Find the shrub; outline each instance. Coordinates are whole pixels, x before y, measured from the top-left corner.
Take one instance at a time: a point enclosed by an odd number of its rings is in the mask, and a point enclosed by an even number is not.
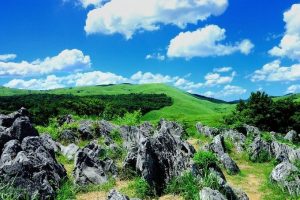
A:
[[[28,196],[23,193],[25,192],[19,189],[17,189],[11,184],[13,183],[8,183],[0,182],[0,199],[3,200],[13,200],[18,199],[22,197],[22,199],[30,200]]]
[[[151,189],[150,185],[148,183],[145,179],[138,177],[139,178],[135,178],[133,182],[128,185],[129,189],[132,189],[134,192],[136,197],[139,198],[144,199],[146,198],[154,195],[152,190]]]
[[[231,153],[234,148],[234,143],[229,139],[225,139],[224,142],[225,148],[228,153]]]
[[[135,125],[140,124],[141,120],[142,114],[140,110],[137,110],[132,113],[126,112],[124,116],[122,117],[118,117],[115,121],[117,124],[122,125],[127,125],[131,126]]]
[[[273,138],[271,134],[272,133],[267,132],[263,132],[261,136],[264,141],[268,142],[272,142]]]
[[[182,175],[183,176],[176,177],[170,181],[166,188],[165,193],[179,194],[187,200],[199,200],[199,191],[200,185],[198,180],[191,172],[187,172]]]
[[[262,151],[259,153],[257,158],[255,159],[257,160],[251,160],[254,162],[262,163],[270,161],[272,158],[268,151],[264,150],[260,150]]]
[[[200,151],[195,154],[193,159],[196,165],[197,165],[202,169],[207,169],[211,166],[215,165],[217,162],[217,158],[212,152],[206,151]]]
[[[75,188],[71,180],[70,179],[66,179],[61,186],[57,193],[56,199],[59,200],[65,200],[76,199],[75,192]]]

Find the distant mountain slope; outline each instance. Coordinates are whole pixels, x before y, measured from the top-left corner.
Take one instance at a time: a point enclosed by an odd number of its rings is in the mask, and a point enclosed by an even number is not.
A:
[[[234,105],[222,102],[215,102],[210,99],[201,98],[193,96],[193,95],[173,87],[163,84],[145,84],[139,85],[122,84],[118,85],[94,86],[67,88],[44,91],[37,91],[19,90],[3,88],[0,88],[0,95],[5,96],[21,94],[37,93],[60,94],[70,94],[83,96],[88,95],[96,95],[107,94],[111,95],[118,94],[143,93],[154,94],[164,93],[173,99],[173,105],[165,108],[147,113],[142,119],[152,121],[157,121],[161,118],[166,118],[171,120],[184,121],[190,126],[194,126],[197,121],[200,121],[206,124],[213,126],[221,124],[222,116],[234,109]]]

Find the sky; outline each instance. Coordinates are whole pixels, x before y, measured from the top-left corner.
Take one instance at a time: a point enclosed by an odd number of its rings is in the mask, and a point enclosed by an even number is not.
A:
[[[13,88],[44,90],[65,87],[127,83],[141,84],[146,83],[165,83],[190,92],[225,100],[246,99],[252,91],[262,90],[271,95],[281,95],[300,92],[300,1],[280,0],[214,0],[42,0],[0,0],[0,85]]]

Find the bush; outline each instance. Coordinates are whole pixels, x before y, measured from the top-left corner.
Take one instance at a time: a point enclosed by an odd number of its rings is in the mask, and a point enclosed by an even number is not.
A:
[[[256,160],[251,160],[254,162],[262,163],[270,161],[272,158],[268,151],[264,150],[263,150],[258,154],[258,158],[257,156]]]
[[[165,193],[179,194],[180,195],[186,200],[199,200],[199,190],[200,186],[199,181],[191,172],[187,172],[182,175],[183,176],[176,177],[170,181],[166,188]]]
[[[133,182],[129,184],[129,186],[128,187],[134,191],[136,197],[139,198],[144,199],[146,198],[154,195],[152,190],[151,189],[150,185],[148,183],[145,179],[141,178],[137,177],[139,178],[135,178]]]
[[[13,200],[18,199],[22,197],[22,199],[31,199],[26,195],[25,195],[24,191],[20,190],[21,189],[17,189],[11,184],[13,183],[8,183],[0,182],[0,199],[3,200]]]
[[[71,180],[67,179],[66,178],[57,193],[56,199],[59,200],[65,200],[76,199],[75,192],[75,188]]]
[[[123,125],[125,125],[132,126],[140,124],[142,116],[142,114],[140,110],[136,111],[135,111],[132,113],[126,112],[124,116],[120,117],[120,116],[115,120],[116,124]]]
[[[217,157],[211,152],[207,151],[200,151],[195,154],[193,159],[196,165],[197,165],[202,169],[206,170],[207,169],[211,166],[212,166],[216,165],[217,161]]]

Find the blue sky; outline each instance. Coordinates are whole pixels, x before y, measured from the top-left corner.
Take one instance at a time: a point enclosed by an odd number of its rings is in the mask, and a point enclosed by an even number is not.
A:
[[[263,90],[272,95],[281,95],[291,92],[300,92],[300,6],[299,1],[277,0],[271,2],[267,0],[241,0],[237,1],[223,0],[172,0],[168,1],[156,0],[45,0],[41,1],[31,0],[24,2],[13,0],[0,0],[0,84],[8,87],[32,89],[49,89],[63,87],[129,82],[134,83],[140,83],[163,82],[191,92],[228,100],[248,97],[251,91]]]

